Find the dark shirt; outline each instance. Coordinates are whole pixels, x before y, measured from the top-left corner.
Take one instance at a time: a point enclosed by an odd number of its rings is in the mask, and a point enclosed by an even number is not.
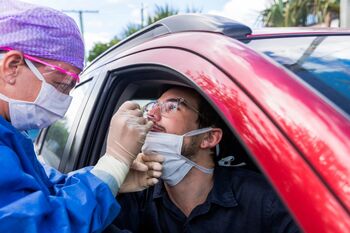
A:
[[[196,233],[213,232],[218,233],[222,232],[255,233],[290,232],[299,232],[297,227],[279,200],[269,184],[265,180],[263,176],[255,172],[240,168],[216,167],[214,174],[214,185],[205,202],[194,208],[188,218],[183,214],[180,209],[175,206],[169,198],[162,182],[153,187],[141,192],[128,194],[119,195],[117,199],[121,205],[122,209],[120,214],[114,222],[116,227],[120,229],[127,229],[132,232],[163,233],[196,232]],[[191,192],[190,186],[187,192]]]

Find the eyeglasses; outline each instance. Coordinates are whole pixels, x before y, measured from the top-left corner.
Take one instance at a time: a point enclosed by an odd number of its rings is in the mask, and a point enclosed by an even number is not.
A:
[[[57,72],[58,71],[60,75],[56,75],[60,77],[59,82],[57,80],[52,82],[48,81],[48,82],[61,92],[66,93],[67,91],[72,89],[76,84],[77,83],[79,83],[79,75],[73,72],[68,71],[61,67],[59,66],[62,64],[56,65],[54,65],[42,60],[27,54],[23,54],[24,58],[28,59],[29,60],[40,64],[45,66],[43,74],[44,77],[55,76],[55,72]],[[0,50],[9,51],[13,50],[12,48],[6,47],[0,47]]]
[[[31,55],[24,54],[24,57],[30,60],[41,64],[46,66],[52,71],[58,71],[65,75],[70,76],[78,83],[79,83],[79,75],[75,73],[68,71],[64,69],[59,66],[51,64],[47,62],[41,60],[35,57],[29,56]]]
[[[152,110],[156,108],[160,110],[161,115],[165,117],[171,117],[172,113],[173,113],[179,110],[180,105],[182,104],[200,115],[201,115],[197,109],[188,103],[185,99],[180,97],[181,98],[175,98],[169,99],[163,102],[153,101],[152,101],[146,104],[143,108],[143,115],[146,119],[147,118]]]

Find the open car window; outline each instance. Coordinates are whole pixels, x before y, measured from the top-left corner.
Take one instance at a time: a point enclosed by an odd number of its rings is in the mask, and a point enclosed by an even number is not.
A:
[[[78,86],[72,91],[71,96],[73,97],[72,102],[63,119],[57,121],[47,129],[40,154],[41,157],[45,163],[57,169],[58,169],[63,156],[65,147],[74,122],[77,116],[78,111],[91,86],[92,82],[91,81],[87,81]]]
[[[206,99],[205,95],[198,89],[190,83],[183,82],[180,77],[180,74],[175,74],[165,69],[158,70],[156,69],[134,70],[130,69],[129,72],[122,73],[118,72],[115,73],[115,86],[114,90],[115,94],[110,94],[112,102],[110,104],[109,109],[111,117],[116,112],[122,103],[130,100],[135,102],[142,106],[152,100],[155,100],[159,98],[163,92],[171,87],[180,86],[192,87]],[[215,158],[215,166],[222,166],[231,169],[235,169],[237,168],[245,170],[253,171],[254,174],[258,173],[264,176],[267,182],[269,183],[265,175],[256,164],[247,150],[234,133],[232,129],[222,116],[221,112],[209,101],[206,103],[210,105],[214,108],[212,110],[218,113],[226,124],[226,134],[220,145],[220,155]],[[106,137],[101,152],[101,156],[105,153]],[[120,94],[118,86],[122,86],[123,88]],[[106,129],[105,135],[108,135],[108,129]],[[222,220],[226,222],[230,220]]]
[[[165,90],[173,86],[184,86],[191,87],[191,85],[183,82],[178,76],[170,71],[160,70],[154,69],[153,71],[148,69],[142,70],[132,70],[129,72],[118,72],[110,75],[115,77],[116,86],[117,85],[114,90],[115,94],[111,94],[113,102],[109,108],[113,108],[112,116],[116,112],[122,103],[130,100],[136,102],[142,107],[149,102],[158,99],[163,92]],[[220,148],[220,155],[216,159],[216,164],[219,166],[234,167],[241,167],[253,170],[260,173],[259,169],[252,160],[244,148],[231,130],[227,124],[226,126],[226,136],[219,148]],[[101,150],[100,156],[104,155],[106,144],[106,138],[103,143],[103,147]],[[121,94],[119,89],[117,86],[119,85],[123,87]],[[98,158],[94,158],[96,163]],[[216,111],[214,107],[212,111]],[[95,163],[91,163],[92,166]]]

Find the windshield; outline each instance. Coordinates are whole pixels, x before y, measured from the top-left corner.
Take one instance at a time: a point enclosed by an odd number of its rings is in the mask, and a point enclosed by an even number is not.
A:
[[[318,36],[316,37],[301,37],[279,38],[255,40],[250,41],[248,45],[258,51],[262,52],[287,68],[310,85],[349,115],[350,115],[350,36]]]

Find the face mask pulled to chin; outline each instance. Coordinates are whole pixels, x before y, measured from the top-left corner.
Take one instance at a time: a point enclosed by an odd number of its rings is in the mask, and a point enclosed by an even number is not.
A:
[[[179,183],[187,174],[190,170],[194,167],[205,173],[209,174],[213,173],[214,169],[205,168],[195,163],[181,154],[184,138],[186,136],[193,136],[201,134],[208,132],[212,130],[212,128],[204,128],[200,129],[194,130],[182,135],[170,134],[166,133],[156,132],[149,132],[146,137],[145,142],[142,148],[142,152],[146,155],[150,153],[156,153],[164,156],[163,169],[161,178],[165,181],[168,185],[173,186]]]

